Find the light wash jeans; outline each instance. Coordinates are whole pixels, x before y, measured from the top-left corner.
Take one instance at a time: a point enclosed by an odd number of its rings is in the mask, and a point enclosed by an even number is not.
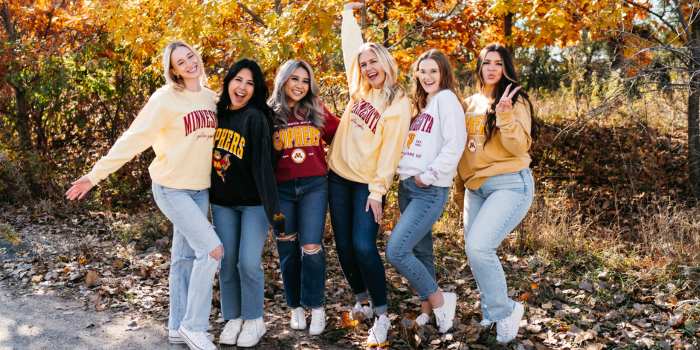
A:
[[[152,188],[155,201],[162,212],[173,224],[174,229],[172,243],[169,282],[170,308],[168,330],[176,330],[181,326],[190,332],[198,332],[208,330],[212,298],[213,281],[220,262],[208,255],[222,244],[207,217],[209,202],[209,194],[208,189],[198,191],[173,189],[153,183]]]
[[[464,226],[466,251],[469,263],[480,293],[483,317],[493,322],[501,320],[509,316],[515,306],[515,302],[508,297],[506,279],[500,262],[496,253],[496,249],[505,238],[518,225],[528,212],[534,197],[534,182],[530,169],[526,168],[520,171],[492,176],[488,178],[477,191],[466,189],[464,204]]]
[[[212,218],[218,235],[222,243],[226,254],[222,260],[220,274],[219,273],[222,310],[222,315],[225,320],[241,318],[245,320],[253,320],[263,316],[264,298],[264,271],[261,265],[262,261],[261,255],[270,225],[266,216],[263,206],[222,206],[211,204]]]
[[[442,214],[448,199],[450,188],[433,186],[421,187],[415,183],[415,179],[411,177],[401,181],[398,190],[399,207],[402,214],[387,243],[385,255],[387,259],[397,271],[407,279],[416,290],[421,301],[427,301],[428,297],[438,290],[438,286],[435,280],[435,271],[433,247],[432,227]]]

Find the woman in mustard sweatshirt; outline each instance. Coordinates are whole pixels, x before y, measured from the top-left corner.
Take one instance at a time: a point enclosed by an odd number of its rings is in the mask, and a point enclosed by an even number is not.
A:
[[[534,182],[529,167],[531,159],[528,153],[532,141],[538,130],[538,125],[534,117],[533,106],[525,92],[521,90],[509,52],[505,47],[499,44],[490,44],[481,51],[476,68],[478,93],[466,99],[466,114],[467,144],[459,162],[455,185],[457,190],[455,198],[464,209],[464,229],[466,253],[480,293],[483,318],[482,325],[488,325],[497,321],[497,341],[508,343],[515,338],[524,310],[522,304],[509,299],[505,275],[495,250],[505,238],[520,222],[528,212],[534,197]]]
[[[187,343],[191,349],[216,349],[212,335],[205,332],[209,327],[209,314],[211,307],[213,281],[224,252],[222,244],[207,217],[209,205],[210,169],[211,149],[217,125],[216,116],[215,93],[205,87],[206,77],[200,54],[188,44],[175,40],[165,48],[163,56],[164,73],[166,84],[154,93],[129,128],[112,147],[107,155],[101,158],[89,173],[73,183],[66,195],[69,200],[80,199],[94,186],[134,157],[148,148],[153,146],[156,156],[149,168],[155,201],[165,216],[172,222],[174,227],[169,281],[170,309],[168,326],[170,343]]]
[[[361,3],[345,4],[341,31],[343,52],[351,99],[342,117],[329,151],[329,208],[339,261],[345,276],[357,300],[351,314],[362,313],[369,318],[373,316],[372,305],[369,301],[367,291],[374,304],[377,317],[368,337],[368,345],[385,343],[390,324],[387,311],[386,278],[383,263],[376,244],[378,229],[382,218],[384,197],[393,180],[403,143],[407,135],[411,117],[411,105],[406,93],[397,81],[398,72],[396,64],[388,50],[381,45],[373,42],[363,43],[361,32],[352,10],[362,7]]]

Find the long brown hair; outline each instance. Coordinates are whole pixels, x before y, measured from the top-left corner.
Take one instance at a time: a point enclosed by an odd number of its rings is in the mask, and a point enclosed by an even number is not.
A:
[[[461,102],[462,99],[456,87],[456,80],[454,76],[451,61],[442,51],[435,49],[430,49],[419,56],[413,66],[414,84],[413,94],[414,112],[412,119],[416,118],[426,106],[428,101],[428,94],[424,89],[419,80],[418,75],[419,66],[422,61],[428,59],[434,59],[438,65],[440,76],[439,88],[438,92],[447,89],[453,92]]]
[[[493,91],[491,104],[486,113],[487,118],[485,128],[486,140],[484,144],[488,143],[496,128],[496,108],[502,97],[508,85],[512,84],[510,91],[521,85],[518,80],[511,55],[506,47],[498,43],[492,43],[483,48],[480,53],[476,64],[477,86],[478,90],[483,93],[485,86],[482,70],[483,63],[486,56],[489,52],[497,52],[500,54],[503,66],[503,75],[497,84]],[[523,101],[529,109],[531,121],[531,127],[530,136],[533,141],[538,139],[540,126],[539,122],[535,117],[533,105],[529,98],[529,95],[521,88],[513,97],[513,106],[522,97]]]

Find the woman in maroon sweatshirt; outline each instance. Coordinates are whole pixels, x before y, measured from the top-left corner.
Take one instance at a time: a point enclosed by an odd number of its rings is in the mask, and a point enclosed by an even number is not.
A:
[[[325,328],[324,296],[325,292],[325,256],[322,243],[328,202],[327,166],[324,149],[324,142],[330,144],[340,120],[331,114],[319,99],[319,88],[309,64],[300,60],[289,60],[280,69],[275,80],[274,92],[268,102],[275,114],[273,142],[277,163],[274,173],[282,212],[286,218],[285,233],[274,231],[280,262],[287,305],[292,308],[290,325],[294,329],[306,329],[307,323],[303,306],[311,309],[312,318],[309,331],[311,335],[321,334]]]

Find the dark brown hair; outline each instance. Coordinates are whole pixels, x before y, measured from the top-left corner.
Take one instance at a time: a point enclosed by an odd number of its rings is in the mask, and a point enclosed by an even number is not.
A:
[[[486,113],[487,118],[485,128],[486,140],[484,144],[488,143],[496,128],[496,108],[502,97],[508,85],[512,83],[509,94],[514,89],[521,85],[518,80],[511,55],[506,47],[498,43],[492,43],[483,48],[480,53],[478,58],[476,67],[477,85],[478,90],[483,93],[485,85],[482,70],[485,57],[490,52],[497,52],[500,54],[503,66],[503,75],[497,84],[493,91],[491,104]],[[522,96],[523,101],[529,109],[531,121],[531,127],[530,136],[533,141],[538,139],[540,126],[539,121],[535,118],[533,105],[530,100],[528,94],[521,88],[514,96],[512,100],[514,106]]]
[[[415,109],[412,119],[415,119],[427,105],[428,97],[428,93],[425,91],[418,78],[418,72],[420,63],[424,60],[429,59],[435,60],[438,65],[440,76],[439,88],[438,92],[447,89],[453,92],[461,102],[462,99],[456,88],[456,80],[454,76],[450,59],[441,51],[436,49],[430,49],[419,56],[413,66],[414,84],[413,95],[412,97]]]

